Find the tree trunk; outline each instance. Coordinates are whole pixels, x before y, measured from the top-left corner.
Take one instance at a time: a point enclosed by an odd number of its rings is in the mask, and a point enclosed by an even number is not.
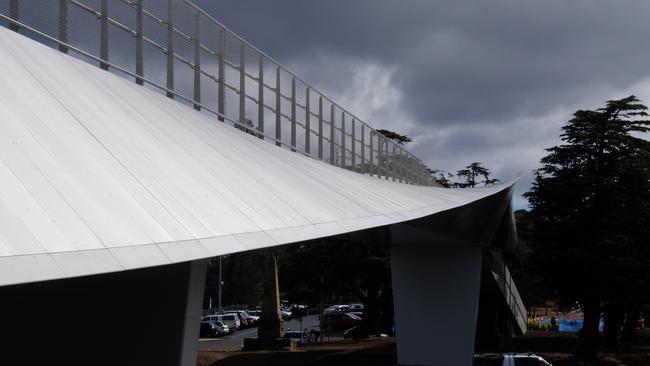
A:
[[[604,318],[605,326],[604,330],[605,340],[605,347],[608,349],[615,350],[618,345],[618,338],[625,319],[625,313],[622,307],[618,304],[609,304],[605,307]]]
[[[591,363],[597,360],[597,353],[599,346],[599,332],[598,332],[600,317],[600,299],[597,297],[588,297],[582,300],[581,302],[584,314],[584,322],[582,328],[579,333],[579,337],[578,356],[585,362]]]
[[[635,340],[636,328],[639,313],[636,308],[632,308],[627,311],[624,326],[623,324],[622,340],[627,342]]]

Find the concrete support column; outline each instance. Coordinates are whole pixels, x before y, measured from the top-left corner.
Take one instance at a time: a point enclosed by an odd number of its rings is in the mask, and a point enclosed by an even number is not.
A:
[[[395,317],[398,365],[472,366],[474,346],[480,287],[481,267],[481,247],[429,247],[393,246],[391,256],[391,262]]]
[[[204,292],[207,270],[208,260],[198,260],[190,262],[190,266],[187,287],[187,295],[185,301],[185,308],[181,348],[180,363],[181,366],[195,366],[197,359],[197,341],[199,336]]]

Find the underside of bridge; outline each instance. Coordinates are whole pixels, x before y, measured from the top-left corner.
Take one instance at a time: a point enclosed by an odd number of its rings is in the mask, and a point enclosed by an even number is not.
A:
[[[402,365],[471,365],[481,294],[500,294],[507,314],[498,305],[478,327],[495,337],[506,331],[523,329],[523,309],[506,266],[508,255],[514,251],[515,235],[511,206],[512,184],[478,189],[449,189],[400,183],[332,166],[307,156],[274,146],[184,105],[0,27],[0,171],[0,314],[4,357],[27,356],[29,363],[135,365],[194,365],[207,258],[220,255],[341,235],[363,235],[378,229],[391,247],[398,358]]]

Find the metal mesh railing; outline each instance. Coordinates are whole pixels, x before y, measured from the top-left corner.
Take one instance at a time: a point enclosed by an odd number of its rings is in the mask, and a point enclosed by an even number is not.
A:
[[[57,48],[61,51],[97,64],[102,69],[132,78],[137,84],[163,92],[169,97],[215,116],[220,121],[275,144],[349,170],[384,179],[419,185],[433,185],[433,180],[424,164],[401,146],[388,139],[263,52],[234,33],[188,0],[0,0],[0,20],[9,28]]]

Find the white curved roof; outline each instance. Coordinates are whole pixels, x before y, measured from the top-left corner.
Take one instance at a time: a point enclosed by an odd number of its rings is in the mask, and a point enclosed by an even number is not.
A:
[[[124,270],[184,261],[327,236],[414,219],[468,203],[499,191],[505,187],[457,190],[407,185],[361,175],[280,148],[237,130],[189,107],[0,27],[0,200],[0,285],[5,285]]]

